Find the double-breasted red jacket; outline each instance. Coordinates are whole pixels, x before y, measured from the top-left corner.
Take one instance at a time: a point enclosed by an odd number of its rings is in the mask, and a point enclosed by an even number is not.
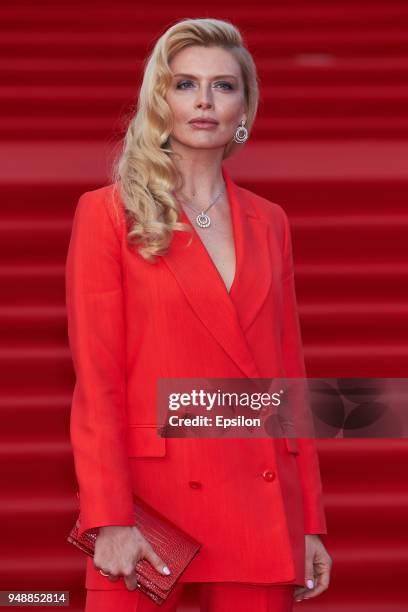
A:
[[[236,276],[229,292],[196,231],[189,247],[190,233],[175,231],[169,251],[154,264],[146,261],[127,243],[125,213],[117,197],[112,204],[112,184],[83,194],[77,203],[66,261],[66,296],[69,342],[76,375],[71,411],[71,439],[80,498],[81,532],[100,525],[133,525],[132,491],[203,543],[201,550],[182,576],[181,581],[221,581],[304,584],[304,534],[327,533],[316,444],[312,438],[203,439],[159,437],[156,427],[156,391],[158,378],[235,378],[304,377],[305,369],[296,300],[290,230],[287,215],[281,206],[237,185],[223,165],[223,173],[231,209],[236,251]],[[101,575],[88,556],[87,561],[86,588],[126,589],[123,579],[113,583]],[[181,220],[190,223],[183,210]]]

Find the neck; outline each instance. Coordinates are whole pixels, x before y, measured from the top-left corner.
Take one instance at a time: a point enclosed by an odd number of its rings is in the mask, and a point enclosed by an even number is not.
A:
[[[180,186],[176,191],[179,195],[189,201],[193,201],[197,203],[210,202],[215,198],[223,187],[224,183],[221,164],[222,160],[222,151],[216,150],[216,155],[214,155],[214,150],[199,150],[197,154],[182,157],[174,161],[182,178],[182,182]]]

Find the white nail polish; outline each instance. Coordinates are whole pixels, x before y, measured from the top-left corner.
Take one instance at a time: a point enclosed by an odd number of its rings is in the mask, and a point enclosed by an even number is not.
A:
[[[311,589],[314,587],[314,583],[313,580],[309,579],[306,582],[308,588]]]
[[[163,571],[164,574],[169,575],[171,574],[169,573],[171,573],[169,568],[166,566],[164,566],[162,571]]]

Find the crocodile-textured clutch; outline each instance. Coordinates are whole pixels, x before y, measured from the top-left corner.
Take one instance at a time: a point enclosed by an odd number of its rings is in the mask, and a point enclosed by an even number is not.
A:
[[[138,497],[134,495],[135,526],[139,529],[152,546],[154,550],[168,566],[172,573],[168,576],[160,574],[146,559],[139,560],[135,566],[135,571],[139,589],[158,604],[162,604],[167,598],[183,572],[201,548],[201,544]],[[80,521],[80,515],[66,540],[76,546],[84,552],[93,557],[98,528],[87,530],[78,540],[78,533]]]

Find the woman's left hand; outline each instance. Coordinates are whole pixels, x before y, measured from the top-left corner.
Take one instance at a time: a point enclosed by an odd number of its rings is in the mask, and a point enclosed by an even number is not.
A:
[[[303,587],[296,587],[294,593],[294,600],[299,601],[318,596],[328,588],[330,580],[330,574],[333,561],[323,544],[318,534],[305,535],[305,583],[313,588]]]

